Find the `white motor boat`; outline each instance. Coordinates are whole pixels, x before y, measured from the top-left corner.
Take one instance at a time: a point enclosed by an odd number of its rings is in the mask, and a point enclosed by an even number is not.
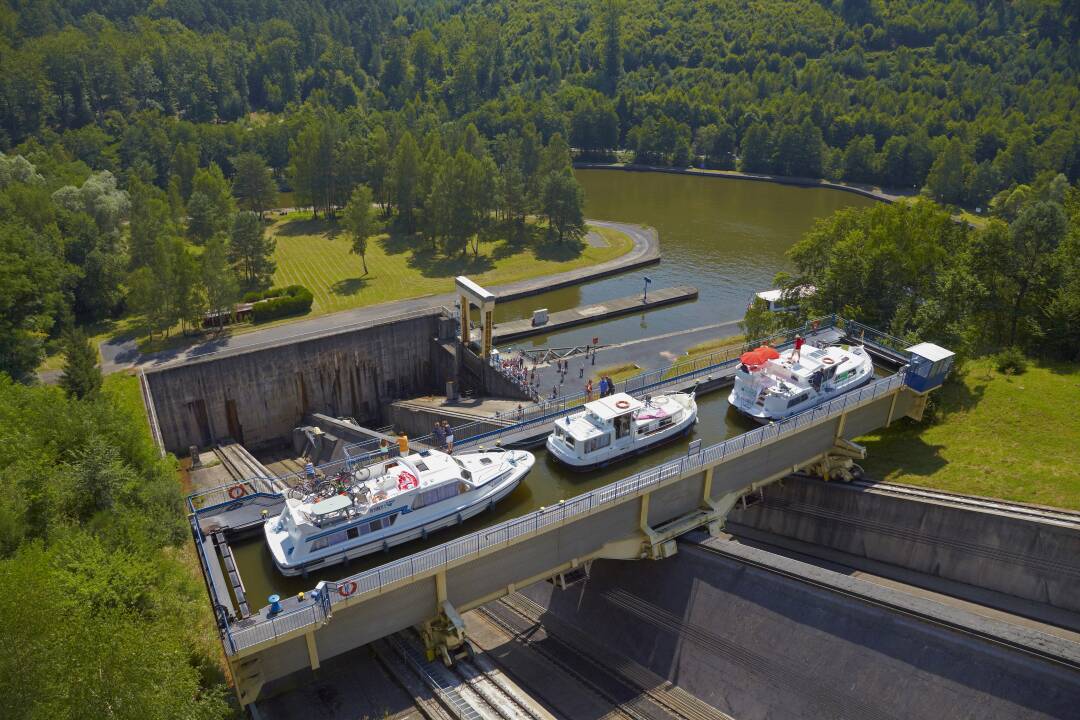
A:
[[[869,382],[874,377],[873,362],[864,347],[847,345],[818,347],[806,343],[798,355],[794,349],[781,353],[770,347],[763,347],[743,354],[735,374],[734,387],[728,398],[730,404],[744,414],[761,423],[777,421],[807,410]]]
[[[556,421],[553,431],[546,440],[546,447],[554,458],[575,470],[589,470],[625,459],[689,432],[697,418],[697,407],[694,392],[652,396],[643,402],[625,393],[618,393],[585,404],[583,410]]]
[[[414,540],[477,515],[506,497],[532,469],[535,458],[531,452],[494,449],[452,456],[432,449],[397,457],[339,475],[306,494],[291,493],[281,514],[265,523],[263,531],[277,567],[285,575],[302,574]]]

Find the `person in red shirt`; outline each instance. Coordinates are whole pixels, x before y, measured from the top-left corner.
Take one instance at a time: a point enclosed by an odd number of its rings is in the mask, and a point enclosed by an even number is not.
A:
[[[794,357],[797,362],[801,359],[801,349],[804,343],[804,339],[800,335],[796,335],[794,342]]]

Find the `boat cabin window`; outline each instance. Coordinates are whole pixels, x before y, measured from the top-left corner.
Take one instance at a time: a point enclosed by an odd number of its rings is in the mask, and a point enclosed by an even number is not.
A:
[[[614,419],[615,432],[616,439],[625,437],[630,434],[631,418],[629,414],[625,414],[619,416]]]
[[[458,495],[462,486],[459,482],[449,482],[424,491],[417,494],[411,504],[411,508],[414,510],[449,499]]]
[[[805,392],[789,400],[787,407],[790,408],[795,406],[807,400],[809,393]]]
[[[422,461],[416,461],[414,464],[418,471],[425,472],[429,470],[429,467]]]
[[[338,531],[316,539],[311,542],[311,551],[316,551],[357,538],[393,525],[397,518],[398,512],[392,515],[376,519],[356,525],[352,527]]]
[[[602,448],[609,446],[611,442],[610,434],[606,433],[605,434],[587,439],[585,442],[584,447],[585,453],[590,453]]]

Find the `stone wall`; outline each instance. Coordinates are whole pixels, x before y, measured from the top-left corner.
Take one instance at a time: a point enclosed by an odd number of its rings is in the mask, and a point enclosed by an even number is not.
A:
[[[257,349],[194,360],[145,373],[154,401],[165,449],[175,452],[185,451],[190,444],[204,447],[229,436],[252,449],[286,439],[307,413],[319,412],[334,416],[348,416],[365,425],[378,426],[386,408],[393,400],[440,391],[432,361],[432,341],[443,328],[438,309],[428,314]]]

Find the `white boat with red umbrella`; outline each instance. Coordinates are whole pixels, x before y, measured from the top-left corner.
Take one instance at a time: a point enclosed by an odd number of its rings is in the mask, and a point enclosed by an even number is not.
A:
[[[763,346],[743,354],[735,374],[734,386],[728,398],[730,404],[740,412],[761,423],[778,421],[809,409],[868,383],[874,376],[872,360],[863,346],[833,345],[818,347],[807,342],[799,350],[793,349],[781,352],[769,346]]]
[[[284,575],[298,575],[424,537],[429,533],[459,523],[493,506],[515,489],[535,464],[532,452],[495,448],[453,456],[432,449],[388,459],[320,481],[316,487],[290,491],[282,514],[267,521],[263,529],[276,566]]]

